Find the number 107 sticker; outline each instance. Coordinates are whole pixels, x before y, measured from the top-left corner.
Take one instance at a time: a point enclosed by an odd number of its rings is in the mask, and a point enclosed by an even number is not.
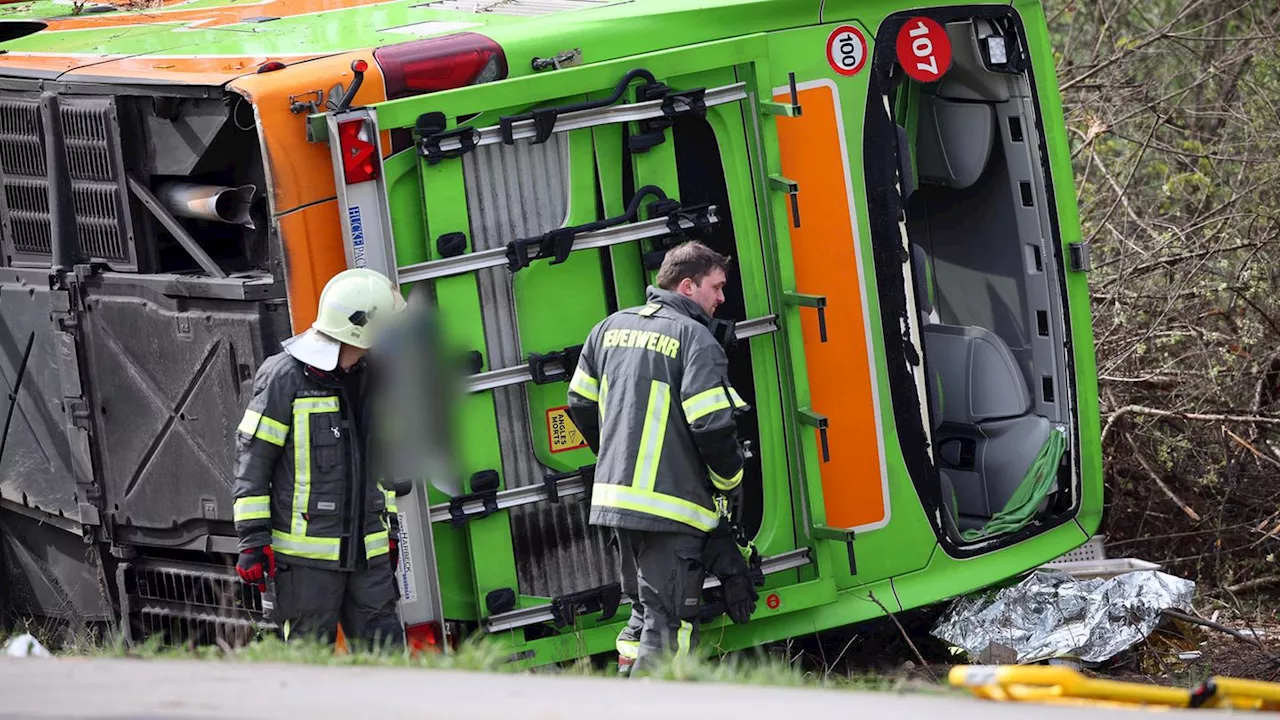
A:
[[[928,83],[937,81],[949,70],[952,59],[952,50],[949,38],[942,26],[930,18],[912,17],[899,30],[896,42],[896,51],[898,62],[910,77],[921,83]]]
[[[852,76],[857,74],[865,65],[867,57],[867,43],[864,35],[857,27],[845,25],[834,29],[828,37],[826,45],[826,53],[828,62],[835,72],[844,76]]]

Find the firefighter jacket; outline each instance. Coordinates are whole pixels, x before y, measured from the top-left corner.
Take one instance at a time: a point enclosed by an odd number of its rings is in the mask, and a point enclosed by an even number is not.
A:
[[[646,305],[616,312],[594,327],[585,342],[567,392],[571,415],[597,457],[591,496],[590,523],[632,530],[700,534],[715,529],[719,520],[713,493],[728,493],[742,481],[744,457],[736,435],[736,414],[749,408],[729,382],[727,354],[708,328],[710,317],[694,302],[675,293],[650,286]]]
[[[366,369],[344,374],[322,372],[282,352],[268,358],[256,372],[252,396],[236,433],[234,520],[241,550],[270,544],[275,552],[299,564],[330,569],[354,570],[388,554],[390,537],[398,537],[395,495],[373,479],[367,430],[372,416]]]

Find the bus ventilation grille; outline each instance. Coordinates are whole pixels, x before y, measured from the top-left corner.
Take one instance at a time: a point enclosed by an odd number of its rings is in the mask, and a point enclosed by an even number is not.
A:
[[[116,571],[126,642],[132,646],[155,638],[163,646],[225,644],[232,647],[242,646],[260,634],[273,632],[277,626],[262,619],[261,596],[257,588],[243,584],[232,568],[146,559],[121,564]]]
[[[117,271],[137,270],[137,259],[131,223],[132,203],[125,180],[120,128],[114,98],[60,96],[60,113],[79,248],[85,259],[105,263]],[[3,221],[3,264],[11,265],[47,267],[52,259],[50,180],[45,152],[47,144],[40,101],[24,95],[0,93],[0,217]]]

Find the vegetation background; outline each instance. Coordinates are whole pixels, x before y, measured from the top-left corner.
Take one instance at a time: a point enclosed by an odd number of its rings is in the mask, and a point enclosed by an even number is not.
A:
[[[1280,4],[1273,0],[1046,0],[1058,74],[1062,90],[1085,238],[1094,246],[1091,278],[1108,500],[1104,522],[1110,553],[1146,558],[1225,596],[1280,586],[1280,317],[1276,263],[1280,242],[1280,56],[1277,45]]]

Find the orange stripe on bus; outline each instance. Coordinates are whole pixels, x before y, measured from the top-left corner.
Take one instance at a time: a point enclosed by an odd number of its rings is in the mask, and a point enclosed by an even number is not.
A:
[[[131,11],[116,15],[91,15],[71,16],[47,20],[50,31],[105,28],[166,23],[185,23],[189,26],[201,28],[216,28],[238,23],[251,17],[264,16],[280,18],[385,3],[390,0],[268,0],[241,4],[196,8],[173,7],[143,12]]]
[[[803,113],[799,118],[779,118],[777,124],[782,174],[797,183],[801,228],[790,227],[797,292],[826,296],[827,343],[821,343],[816,311],[802,308],[801,312],[811,408],[829,418],[828,437],[831,461],[820,464],[827,525],[842,528],[864,528],[882,525],[889,515],[877,414],[877,394],[870,364],[861,278],[855,246],[858,240],[851,213],[847,150],[840,129],[836,89],[826,82],[799,92]],[[785,102],[786,93],[779,93],[774,99]],[[788,202],[788,223],[793,222]]]
[[[294,113],[290,108],[290,95],[308,98],[306,88],[328,89],[338,83],[348,88],[353,78],[350,63],[360,57],[368,62],[368,70],[352,105],[365,106],[386,100],[382,73],[369,50],[315,60],[281,72],[243,76],[230,84],[230,88],[245,95],[257,110],[259,131],[265,150],[273,187],[273,210],[280,218],[280,235],[286,258],[291,317],[295,332],[311,326],[321,290],[330,277],[347,268],[338,205],[332,201],[293,212],[296,208],[336,198],[334,168],[329,143],[307,142],[306,113]],[[384,156],[390,141],[385,132],[382,139]]]

